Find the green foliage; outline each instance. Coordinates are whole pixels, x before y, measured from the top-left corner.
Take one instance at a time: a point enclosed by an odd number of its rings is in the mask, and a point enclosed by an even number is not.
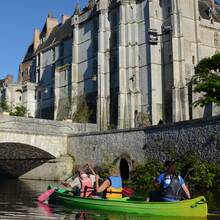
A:
[[[88,123],[93,112],[87,103],[86,96],[84,95],[80,96],[72,99],[70,98],[64,98],[59,100],[58,108],[57,113],[57,120],[73,119],[72,120],[73,122],[82,123]],[[73,114],[73,106],[77,106],[77,108]]]
[[[113,124],[109,124],[107,127],[107,130],[112,130],[117,129],[117,126]]]
[[[147,112],[148,113],[144,112],[139,112],[137,116],[137,127],[147,127],[152,125],[151,120],[150,114]]]
[[[159,175],[163,170],[163,165],[161,162],[157,161],[148,161],[142,165],[137,165],[131,174],[131,183],[137,186],[142,186],[143,189],[150,188],[152,187],[155,177]]]
[[[22,117],[26,116],[26,115],[28,112],[27,108],[25,106],[21,105],[18,105],[14,107],[15,108],[11,110],[10,113],[11,116],[18,116]]]
[[[4,112],[9,112],[10,109],[8,104],[7,101],[3,100],[0,102],[0,110],[1,112],[6,111]]]
[[[176,169],[177,173],[184,178],[186,182],[190,182],[194,188],[199,189],[219,188],[220,170],[220,166],[218,163],[202,161],[194,152],[189,152],[184,155],[181,160],[177,158]],[[151,190],[153,186],[153,181],[163,170],[163,165],[161,161],[157,161],[147,161],[142,165],[137,165],[131,174],[130,182],[140,188],[141,187],[145,189]]]
[[[218,187],[217,180],[220,176],[220,165],[215,163],[201,162],[194,170],[191,175],[191,179],[196,188],[216,188]]]
[[[77,102],[77,108],[72,117],[72,121],[74,122],[81,123],[88,123],[90,118],[92,114],[92,110],[89,107],[87,103],[85,95],[84,95],[77,97],[75,101]]]
[[[198,64],[195,69],[195,74],[192,79],[192,83],[195,87],[194,88],[194,92],[202,93],[203,96],[193,103],[195,107],[196,106],[206,106],[212,103],[217,103],[215,104],[220,105],[220,72],[219,74],[220,68],[220,54],[216,54],[210,58],[205,58],[201,60]]]
[[[105,163],[100,167],[96,168],[98,172],[97,173],[99,174],[101,178],[107,178],[109,175],[109,170],[111,166],[111,164],[109,163]]]
[[[110,162],[106,162],[104,163],[100,166],[96,166],[94,169],[97,174],[103,179],[107,178],[109,175],[109,171],[112,166],[113,166],[115,165]]]
[[[64,120],[70,118],[71,118],[71,112],[72,100],[69,98],[62,98],[64,99],[60,99],[58,105],[57,116],[57,120]]]

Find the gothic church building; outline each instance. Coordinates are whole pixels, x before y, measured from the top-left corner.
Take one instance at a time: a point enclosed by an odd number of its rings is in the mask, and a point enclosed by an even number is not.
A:
[[[194,68],[202,58],[213,55],[220,52],[220,6],[213,0],[90,0],[86,7],[82,9],[77,5],[72,16],[62,16],[61,22],[49,14],[42,30],[35,30],[33,41],[29,47],[19,68],[19,81],[20,89],[9,91],[11,97],[16,95],[20,97],[22,102],[28,109],[31,116],[40,118],[61,120],[69,117],[69,110],[74,114],[83,102],[79,97],[85,97],[86,105],[92,112],[89,121],[98,124],[101,129],[106,129],[110,126],[121,128],[131,128],[136,126],[135,119],[137,113],[144,113],[153,125],[161,121],[168,123],[220,114],[219,107],[213,106],[205,108],[195,108],[191,105],[199,96],[193,93],[193,89],[190,83],[191,79],[194,74]]]

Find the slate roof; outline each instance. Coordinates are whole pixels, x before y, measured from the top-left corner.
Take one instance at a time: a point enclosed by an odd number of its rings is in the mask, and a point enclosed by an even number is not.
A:
[[[71,18],[73,17],[69,17],[64,24],[58,24],[52,31],[49,36],[46,40],[46,41],[40,44],[36,51],[37,52],[38,52],[44,49],[53,45],[55,45],[60,42],[61,42],[66,39],[72,37],[72,33]]]
[[[199,8],[200,16],[204,19],[208,20],[210,19],[209,17],[209,13],[208,11],[211,5],[211,0],[199,0]],[[214,21],[219,22],[220,22],[220,6],[216,1],[215,8],[216,12],[216,16],[213,16]]]
[[[41,51],[53,45],[55,45],[64,40],[72,37],[72,30],[71,21],[72,17],[69,17],[64,24],[58,24],[52,31],[46,41],[40,44],[36,51],[37,52],[34,52],[33,43],[29,46],[27,51],[24,57],[23,62],[25,62],[31,59],[35,54],[36,53]],[[199,0],[199,8],[200,16],[204,19],[210,20],[209,16],[208,11],[211,5],[211,0]],[[220,3],[219,5],[216,1],[216,7],[215,7],[217,14],[217,15],[213,17],[214,21],[220,22]],[[41,33],[44,31],[43,29]]]
[[[70,38],[72,37],[72,33],[71,18],[73,17],[69,17],[64,24],[58,24],[52,31],[47,39],[39,45],[36,51],[34,53],[33,43],[29,46],[27,51],[23,60],[23,63],[27,61],[33,57],[36,53],[41,51],[44,49],[57,44],[68,38]],[[42,29],[42,31],[41,34],[43,31]]]
[[[23,62],[25,62],[32,58],[33,54],[34,54],[34,50],[33,43],[28,47],[28,49],[23,60]]]

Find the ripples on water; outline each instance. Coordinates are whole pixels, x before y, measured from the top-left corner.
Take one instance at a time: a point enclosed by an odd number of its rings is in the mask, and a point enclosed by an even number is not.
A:
[[[14,219],[29,220],[38,219],[36,220],[51,219],[80,220],[134,220],[138,219],[143,220],[145,219],[150,220],[173,220],[177,218],[146,217],[121,215],[109,213],[105,213],[86,211],[82,211],[75,209],[71,209],[66,207],[58,206],[51,206],[43,204],[37,203],[36,200],[37,196],[46,190],[47,186],[52,182],[38,181],[14,180],[0,181],[0,219]],[[216,201],[210,203],[213,204],[213,207],[216,211],[216,206],[220,211],[220,201],[219,194],[215,194],[213,198],[211,195],[211,198]],[[214,217],[208,217],[209,220],[219,220],[220,216]],[[185,220],[196,220],[196,218],[182,218]],[[178,217],[178,220],[182,219]],[[56,185],[56,183],[53,184]]]

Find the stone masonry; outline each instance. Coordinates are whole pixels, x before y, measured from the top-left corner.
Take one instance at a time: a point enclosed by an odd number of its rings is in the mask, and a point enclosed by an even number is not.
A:
[[[64,178],[72,173],[73,166],[82,165],[89,161],[94,166],[113,162],[119,165],[123,159],[128,162],[129,170],[137,163],[142,163],[147,160],[155,160],[160,159],[162,162],[175,153],[179,158],[187,152],[195,153],[204,160],[220,162],[220,117],[213,117],[205,120],[200,119],[182,122],[166,125],[161,125],[140,129],[128,129],[96,132],[96,126],[90,125],[84,125],[87,129],[82,130],[83,125],[43,120],[13,117],[1,116],[0,125],[0,174],[7,161],[10,172],[13,173],[18,167],[28,173],[22,173],[22,178],[53,179],[57,179]],[[30,171],[28,172],[27,166],[23,163],[30,165]],[[18,152],[23,149],[25,153]],[[14,164],[10,162],[14,160]]]

